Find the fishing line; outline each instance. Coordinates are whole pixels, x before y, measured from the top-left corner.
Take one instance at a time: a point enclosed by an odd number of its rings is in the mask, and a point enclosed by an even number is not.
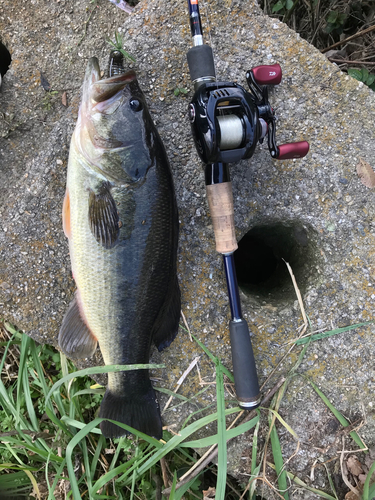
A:
[[[209,5],[205,0],[202,0],[202,4],[206,13],[206,21],[208,28],[208,37],[210,44],[211,47],[213,51],[213,54],[215,53],[215,49],[211,34],[211,29],[210,17],[211,13]],[[215,75],[216,73],[215,55],[213,55],[213,62],[215,71]]]

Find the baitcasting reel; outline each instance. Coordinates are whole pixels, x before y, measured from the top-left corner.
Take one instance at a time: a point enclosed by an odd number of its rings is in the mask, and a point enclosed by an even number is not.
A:
[[[257,142],[262,143],[266,135],[268,136],[268,145],[271,156],[278,160],[304,157],[308,153],[309,145],[306,141],[284,144],[277,147],[276,140],[276,126],[275,113],[268,100],[268,85],[276,85],[281,82],[282,72],[279,64],[256,67],[246,73],[247,82],[249,86],[250,92],[246,91],[243,87],[236,83],[230,82],[216,82],[209,78],[195,80],[195,93],[189,107],[189,116],[197,151],[202,161],[206,164],[218,162],[230,163],[249,158],[253,155]],[[205,46],[199,46],[200,50]]]

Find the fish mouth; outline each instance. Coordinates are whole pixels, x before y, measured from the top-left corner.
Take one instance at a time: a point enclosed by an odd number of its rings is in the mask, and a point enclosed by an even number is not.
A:
[[[91,96],[94,101],[98,103],[111,99],[115,95],[120,91],[124,89],[127,85],[136,79],[136,75],[133,70],[129,70],[128,72],[108,78],[100,80],[91,85],[91,89],[92,93]]]
[[[95,56],[89,59],[87,66],[83,83],[82,100],[76,130],[74,135],[76,146],[89,165],[97,172],[108,177],[103,171],[101,163],[104,155],[110,153],[120,154],[126,150],[135,146],[131,142],[127,142],[126,139],[120,140],[108,133],[107,127],[112,123],[110,118],[124,101],[124,96],[123,92],[132,82],[136,82],[136,73],[132,70],[106,78],[101,78],[101,74],[98,60]],[[103,118],[104,120],[104,132],[98,126]]]
[[[110,99],[123,89],[130,83],[137,79],[134,70],[130,70],[124,73],[107,78],[102,79],[100,75],[100,69],[98,60],[95,56],[89,59],[86,70],[83,87],[83,102],[86,109],[91,107],[93,101],[99,103]]]

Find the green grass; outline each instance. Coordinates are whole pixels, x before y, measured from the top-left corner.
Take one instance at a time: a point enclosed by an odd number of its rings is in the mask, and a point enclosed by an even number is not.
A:
[[[315,334],[308,335],[296,340],[294,343],[297,345],[302,345],[311,342],[327,338],[331,336],[339,334],[371,324],[373,324],[373,320],[368,322],[364,322],[335,329]]]
[[[59,500],[62,493],[72,499],[95,499],[152,500],[160,494],[162,499],[184,500],[203,499],[203,479],[209,473],[211,486],[215,488],[217,500],[243,498],[254,500],[262,482],[274,489],[276,496],[287,500],[293,484],[322,498],[338,499],[328,467],[326,469],[330,491],[322,491],[312,487],[294,474],[285,458],[279,435],[281,427],[294,437],[298,451],[299,438],[280,413],[280,405],[292,379],[302,376],[298,370],[313,339],[303,346],[296,363],[290,369],[284,382],[274,396],[269,407],[263,407],[252,413],[232,428],[228,426],[228,419],[242,415],[241,410],[225,397],[224,376],[233,382],[233,376],[222,364],[198,339],[193,338],[206,354],[216,370],[216,405],[202,409],[197,403],[197,397],[205,391],[206,387],[190,398],[176,394],[165,388],[159,391],[175,397],[176,407],[188,403],[195,403],[198,409],[192,413],[175,436],[165,430],[163,440],[158,441],[122,424],[117,424],[134,434],[110,442],[102,436],[99,425],[102,420],[96,416],[104,390],[95,385],[88,375],[118,370],[135,369],[125,366],[95,367],[77,371],[65,357],[50,347],[37,345],[34,341],[8,324],[9,340],[0,344],[3,353],[0,363],[2,378],[0,382],[0,496],[16,496],[27,499],[33,489],[35,498],[43,500]],[[227,442],[249,431],[245,439],[252,439],[251,467],[249,481],[242,489],[227,476]],[[207,465],[196,473],[190,473],[186,482],[180,482],[180,477],[196,464],[197,456],[195,450],[203,450],[210,446],[217,455],[217,466]],[[333,405],[313,381],[304,377],[343,427],[348,427],[349,422]],[[369,474],[363,488],[363,500],[370,500],[375,493]],[[355,444],[364,449],[365,445],[356,431],[351,431],[349,435]],[[162,485],[162,463],[169,471],[169,484]],[[211,435],[200,437],[201,430],[211,429]],[[146,365],[156,370],[164,365]]]
[[[334,49],[343,51],[339,53],[327,54],[329,60],[337,64],[341,70],[346,71],[352,77],[362,82],[375,91],[375,68],[373,48],[375,39],[374,18],[371,8],[373,2],[353,0],[260,0],[260,5],[267,15],[278,18],[298,33],[306,40],[324,53]]]
[[[124,44],[124,40],[122,36],[119,32],[116,32],[114,37],[114,41],[108,38],[107,43],[114,49],[119,51],[125,58],[130,60],[130,61],[134,62],[136,61],[134,57],[130,54],[123,48]]]
[[[254,427],[256,419],[226,431],[226,418],[241,411],[238,407],[228,408],[224,396],[223,373],[227,371],[217,358],[213,358],[216,363],[218,404],[216,410],[203,416],[197,415],[180,430],[177,436],[164,431],[164,442],[156,440],[119,422],[120,427],[132,432],[135,437],[124,437],[111,443],[102,436],[99,426],[102,419],[95,417],[104,390],[91,388],[93,381],[87,376],[99,373],[136,368],[125,366],[97,367],[76,371],[74,367],[65,357],[48,346],[39,346],[29,337],[7,324],[12,335],[9,341],[3,344],[4,350],[0,365],[0,369],[4,373],[10,348],[19,348],[18,376],[9,381],[4,376],[0,382],[1,421],[0,426],[0,456],[2,475],[0,483],[0,495],[29,495],[33,487],[37,498],[43,498],[39,486],[43,482],[48,492],[47,498],[53,500],[58,489],[68,484],[68,498],[96,499],[100,498],[151,499],[156,495],[155,475],[160,475],[160,461],[166,457],[173,475],[170,479],[174,490],[182,472],[193,465],[196,459],[191,447],[200,448],[219,444],[219,460],[216,487],[220,498],[224,498],[226,487],[226,441],[233,438]],[[165,498],[203,498],[199,491],[200,481],[199,476],[193,478]],[[200,430],[216,422],[218,432],[205,438],[189,440]],[[177,404],[183,404],[192,399],[179,398]],[[164,365],[145,365],[149,368],[158,369]]]

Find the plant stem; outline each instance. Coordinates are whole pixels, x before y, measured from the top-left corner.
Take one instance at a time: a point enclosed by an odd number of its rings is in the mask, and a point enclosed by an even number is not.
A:
[[[372,26],[353,35],[345,39],[335,43],[332,45],[326,48],[321,50],[321,53],[325,53],[332,49],[342,45],[356,38],[375,30],[375,25]]]
[[[300,0],[294,0],[293,6],[292,6],[290,10],[288,10],[284,17],[283,22],[286,23],[287,23],[295,9],[299,1]]]
[[[351,64],[362,65],[375,66],[375,62],[370,62],[354,61],[342,59],[338,59],[329,57],[328,60],[339,64]]]

